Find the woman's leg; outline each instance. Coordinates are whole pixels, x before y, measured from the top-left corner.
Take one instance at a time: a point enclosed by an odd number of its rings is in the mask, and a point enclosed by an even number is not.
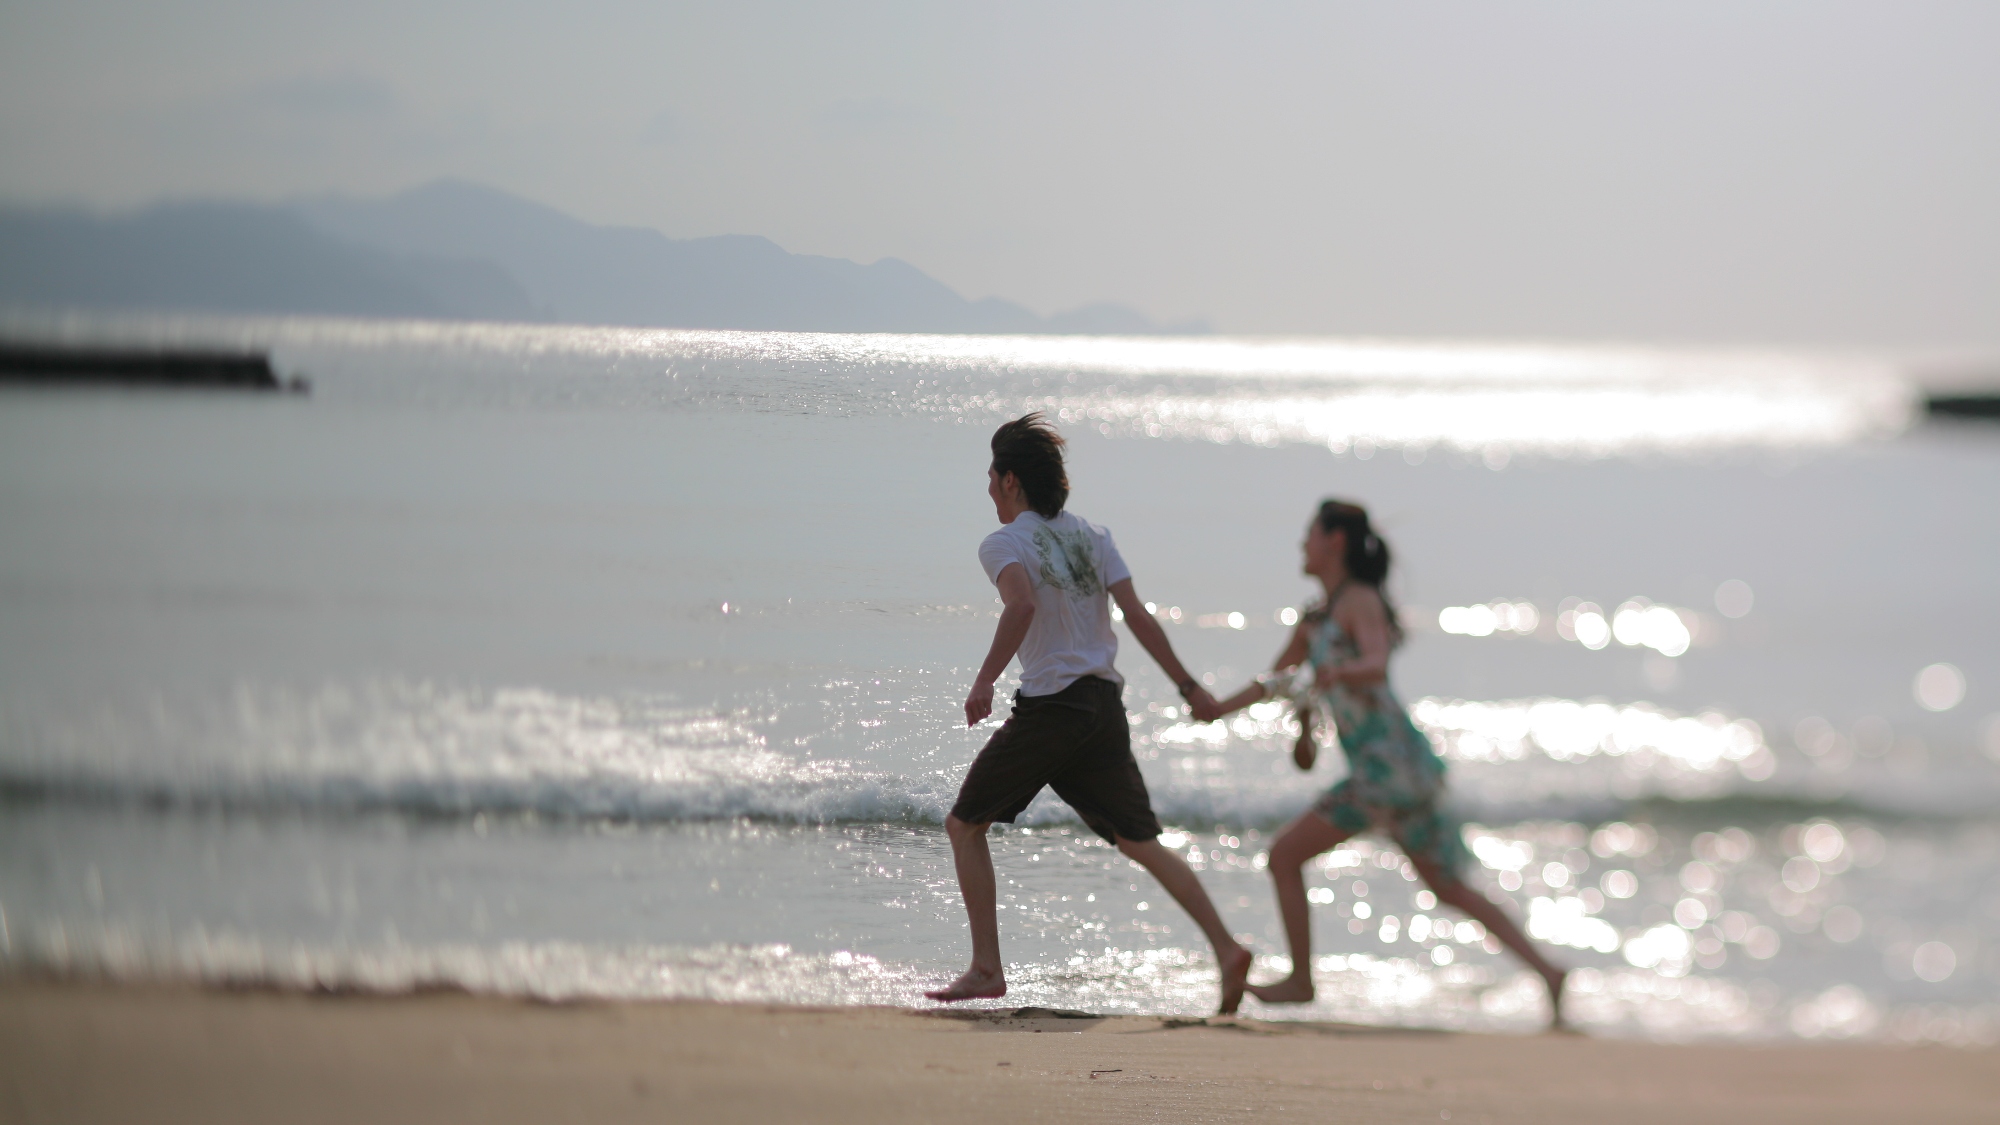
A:
[[[1561,1003],[1566,971],[1555,966],[1502,908],[1458,877],[1455,873],[1433,861],[1411,857],[1416,870],[1442,903],[1454,907],[1483,924],[1489,933],[1518,956],[1543,978],[1549,992],[1553,1026],[1563,1026]]]
[[[1306,862],[1350,837],[1353,833],[1339,828],[1310,810],[1286,826],[1273,843],[1268,862],[1286,932],[1292,966],[1290,977],[1265,986],[1250,985],[1247,991],[1266,1003],[1304,1003],[1315,996],[1311,973],[1311,941],[1309,911],[1302,870]]]

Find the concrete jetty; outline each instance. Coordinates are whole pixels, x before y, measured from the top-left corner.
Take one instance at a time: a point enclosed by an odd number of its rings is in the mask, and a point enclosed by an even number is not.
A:
[[[305,392],[308,388],[303,379],[280,380],[265,353],[159,348],[133,349],[29,343],[0,342],[0,383],[56,387],[84,385]]]

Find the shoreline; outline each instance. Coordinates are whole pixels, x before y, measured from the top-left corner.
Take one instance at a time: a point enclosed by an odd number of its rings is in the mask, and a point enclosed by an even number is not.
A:
[[[1556,1034],[1509,1036],[1254,1020],[1105,1017],[1001,1006],[986,1010],[826,1009],[683,1002],[537,1002],[443,990],[393,996],[0,976],[0,1106],[9,1120],[29,1122],[260,1120],[264,1122],[770,1120],[854,1121],[1185,1120],[1542,1122],[1607,1121],[1876,1122],[1891,1114],[1930,1122],[1989,1121],[2000,1098],[2000,1050],[1841,1044],[1663,1044]]]

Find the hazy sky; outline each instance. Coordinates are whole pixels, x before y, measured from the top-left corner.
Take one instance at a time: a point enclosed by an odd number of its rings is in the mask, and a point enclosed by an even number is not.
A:
[[[600,222],[653,226],[673,235],[761,233],[798,252],[906,259],[973,297],[1001,294],[1045,311],[1114,298],[1161,317],[1206,314],[1223,330],[2000,346],[2000,3],[1822,0],[1135,3],[821,4],[506,3],[8,1],[0,9],[0,198],[128,204],[167,195],[266,198],[332,190],[379,194],[449,174],[488,183]]]

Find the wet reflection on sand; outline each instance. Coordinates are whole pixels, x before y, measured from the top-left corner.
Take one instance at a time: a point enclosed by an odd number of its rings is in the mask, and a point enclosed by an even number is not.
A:
[[[525,817],[434,828],[421,848],[395,822],[270,819],[199,833],[166,818],[98,810],[118,825],[68,825],[77,849],[35,847],[63,835],[34,812],[4,827],[8,966],[386,990],[441,984],[536,996],[692,997],[808,1004],[910,1003],[920,986],[956,966],[959,913],[947,845],[938,829],[584,824],[556,832]],[[1961,1044],[2000,1043],[2000,954],[1958,902],[2000,858],[2000,833],[1982,825],[1898,825],[1860,816],[1710,825],[1651,819],[1465,825],[1476,864],[1467,877],[1511,907],[1573,967],[1571,1018],[1591,1032],[1664,1038],[1864,1037]],[[1216,973],[1193,926],[1133,864],[1079,826],[1045,825],[998,830],[993,842],[1011,1000],[1112,1012],[1200,1014],[1212,1003]],[[1541,987],[1475,924],[1441,908],[1397,850],[1357,837],[1307,867],[1320,995],[1309,1005],[1247,1008],[1255,1016],[1465,1029],[1532,1030],[1545,1016]],[[1259,949],[1259,976],[1289,970],[1265,870],[1270,828],[1173,826],[1164,839],[1195,864],[1231,923]],[[167,893],[149,870],[192,866],[212,873]],[[581,918],[568,903],[622,903]]]

